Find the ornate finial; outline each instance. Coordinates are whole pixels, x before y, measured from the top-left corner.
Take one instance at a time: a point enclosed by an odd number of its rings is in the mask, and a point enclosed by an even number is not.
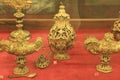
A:
[[[54,17],[54,19],[59,20],[63,20],[70,19],[70,15],[66,13],[65,9],[65,5],[64,7],[62,0],[60,3],[59,10],[59,11]]]

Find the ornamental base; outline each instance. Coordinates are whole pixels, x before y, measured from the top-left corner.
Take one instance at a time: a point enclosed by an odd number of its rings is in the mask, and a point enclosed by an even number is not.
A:
[[[66,53],[58,53],[54,55],[54,59],[61,60],[71,59],[70,58],[70,56]]]
[[[14,74],[24,75],[25,74],[29,72],[29,69],[26,65],[24,68],[20,68],[18,67],[14,69]]]
[[[105,73],[113,72],[112,71],[112,67],[108,65],[104,66],[105,65],[101,64],[96,66],[98,72],[99,71]]]

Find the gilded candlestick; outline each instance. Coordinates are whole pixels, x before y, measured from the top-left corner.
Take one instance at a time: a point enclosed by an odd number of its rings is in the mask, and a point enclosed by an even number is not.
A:
[[[29,68],[24,64],[28,61],[27,60],[25,57],[26,55],[31,54],[34,52],[38,51],[42,46],[43,45],[43,41],[42,38],[37,38],[35,42],[28,42],[28,41],[31,37],[30,32],[26,30],[24,30],[22,29],[23,25],[23,17],[25,16],[22,12],[23,8],[29,8],[31,3],[33,2],[30,0],[4,0],[5,3],[10,6],[14,8],[15,8],[16,12],[14,15],[17,19],[16,22],[16,26],[18,29],[14,31],[13,30],[10,34],[9,40],[4,40],[0,41],[0,48],[1,48],[0,50],[5,51],[9,53],[17,56],[16,62],[18,65],[19,66],[14,69],[14,74],[19,74],[23,75],[29,72]]]

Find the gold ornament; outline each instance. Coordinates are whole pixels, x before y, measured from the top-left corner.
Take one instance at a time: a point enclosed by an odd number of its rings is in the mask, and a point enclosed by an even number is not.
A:
[[[49,66],[50,62],[50,60],[46,58],[43,54],[41,54],[38,59],[35,63],[36,67],[43,69]]]
[[[105,37],[101,40],[99,40],[92,36],[91,38],[91,36],[87,37],[87,38],[84,43],[86,49],[92,53],[92,54],[96,54],[100,53],[101,55],[100,60],[101,62],[102,63],[96,66],[97,70],[101,72],[108,73],[112,71],[112,68],[109,64],[110,60],[110,56],[109,55],[113,53],[116,53],[120,51],[120,41],[116,41],[115,42],[114,37],[112,33],[107,33],[103,36]]]
[[[31,38],[30,32],[22,29],[23,25],[23,17],[26,16],[22,13],[22,9],[25,8],[29,8],[31,3],[33,2],[30,0],[4,0],[5,3],[10,6],[16,9],[17,12],[13,15],[17,18],[16,23],[17,23],[16,26],[18,29],[12,32],[11,33],[9,39],[10,40],[4,40],[0,41],[0,46],[1,50],[0,48],[1,51],[5,51],[9,53],[17,56],[16,63],[17,61],[18,67],[14,69],[14,74],[19,74],[23,75],[29,72],[29,68],[26,66],[25,65],[26,61],[27,61],[25,57],[26,55],[31,54],[36,51],[37,51],[42,47],[43,43],[43,42],[42,38],[36,38],[38,39],[34,42],[31,42],[31,43],[27,41]]]
[[[114,22],[114,26],[112,30],[114,34],[114,38],[117,40],[120,40],[120,17]]]
[[[62,60],[69,59],[70,59],[70,56],[65,52],[72,47],[74,43],[75,38],[75,34],[74,30],[69,22],[70,18],[70,15],[66,13],[65,8],[65,7],[61,1],[61,4],[59,8],[60,8],[58,13],[54,16],[55,23],[52,27],[48,36],[48,40],[50,48],[53,53],[55,53],[54,55],[54,59]]]

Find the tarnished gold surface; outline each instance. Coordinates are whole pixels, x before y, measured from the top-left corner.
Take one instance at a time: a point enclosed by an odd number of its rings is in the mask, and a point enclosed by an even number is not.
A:
[[[117,40],[120,40],[120,17],[114,22],[114,26],[113,29],[112,29],[114,34],[114,38]]]
[[[60,8],[58,13],[54,16],[55,23],[50,30],[50,32],[48,36],[49,45],[51,49],[52,52],[56,54],[54,54],[54,59],[62,60],[69,59],[70,59],[70,56],[65,52],[72,47],[74,43],[75,38],[75,34],[74,30],[69,22],[70,18],[70,15],[66,13],[65,8],[65,6],[61,3],[60,7],[58,8]]]
[[[113,53],[119,52],[120,50],[120,41],[116,41],[115,42],[114,37],[112,33],[107,33],[103,36],[105,37],[101,40],[99,40],[92,36],[91,38],[91,36],[87,37],[87,38],[84,43],[86,49],[91,52],[91,53],[96,54],[100,53],[101,55],[100,60],[101,62],[102,63],[96,66],[97,70],[101,72],[108,73],[112,71],[112,68],[109,64],[110,60],[110,56],[109,55]]]
[[[45,56],[41,54],[38,59],[35,63],[36,67],[37,67],[42,69],[48,67],[50,63],[50,60],[45,57]]]
[[[28,33],[30,32],[22,29],[23,25],[23,17],[26,16],[22,13],[22,9],[24,8],[28,8],[32,2],[31,0],[4,0],[5,3],[10,6],[16,9],[17,12],[13,15],[17,18],[16,23],[17,23],[16,26],[18,29],[12,32],[11,33],[9,39],[10,40],[4,40],[0,41],[0,49],[1,51],[5,51],[9,53],[17,56],[17,57],[16,61],[18,65],[19,66],[14,69],[14,74],[19,74],[23,75],[29,72],[29,69],[26,65],[25,67],[26,60],[25,56],[39,50],[42,46],[43,45],[43,41],[42,38],[37,38],[35,42],[28,42],[27,39],[28,41],[31,37],[30,33]]]

